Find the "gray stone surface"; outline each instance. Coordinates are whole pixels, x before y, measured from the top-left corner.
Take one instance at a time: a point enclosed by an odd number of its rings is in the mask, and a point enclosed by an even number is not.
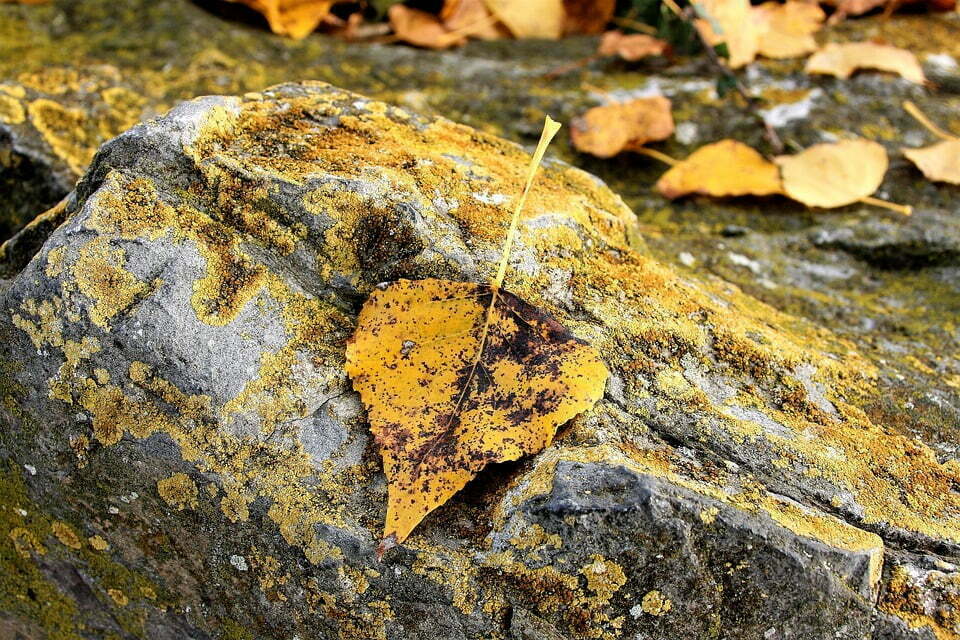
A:
[[[488,469],[379,563],[374,554],[384,514],[385,483],[360,405],[342,370],[344,344],[362,302],[376,282],[402,277],[489,278],[528,157],[519,146],[447,121],[424,117],[324,85],[286,85],[254,95],[197,99],[123,134],[102,148],[64,210],[65,220],[0,295],[2,475],[0,628],[31,637],[362,638],[914,638],[923,625],[949,630],[953,593],[943,586],[960,543],[956,464],[920,436],[875,422],[860,408],[884,401],[889,381],[856,343],[761,303],[721,278],[654,259],[638,238],[634,214],[596,178],[554,159],[548,162],[527,209],[507,280],[510,290],[548,311],[600,350],[613,374],[603,401],[563,429],[556,443],[536,457]],[[764,271],[765,255],[747,253],[748,234],[717,250],[739,255],[730,268]],[[797,269],[822,282],[857,267],[845,253],[818,271]],[[945,563],[937,576],[924,572],[928,556]],[[931,599],[938,602],[915,613],[911,598]],[[913,582],[899,580],[893,566],[903,566]],[[52,606],[31,605],[31,592]]]

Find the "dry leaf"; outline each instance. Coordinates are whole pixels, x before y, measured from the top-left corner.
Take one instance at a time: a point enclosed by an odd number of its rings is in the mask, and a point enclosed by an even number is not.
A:
[[[561,125],[546,117],[542,136],[528,168],[526,183],[511,219],[497,273],[490,285],[429,279],[418,281],[401,280],[379,286],[361,309],[356,330],[346,349],[346,370],[369,413],[371,428],[381,452],[388,483],[388,504],[384,535],[378,554],[403,541],[424,517],[459,490],[489,463],[513,460],[549,445],[559,425],[595,404],[603,394],[608,372],[595,349],[573,336],[553,318],[501,288],[521,212],[545,149]]]
[[[448,30],[479,39],[492,40],[510,37],[510,33],[490,12],[482,0],[446,0],[439,14],[440,20]]]
[[[295,39],[302,39],[311,33],[326,17],[336,0],[229,0],[244,4],[259,12],[265,16],[272,31],[277,34],[289,36]]]
[[[809,206],[828,208],[839,207],[863,200],[873,194],[881,184],[888,165],[888,159],[884,147],[877,143],[865,140],[849,140],[836,143],[818,144],[792,156],[779,156],[775,160],[781,169],[784,191],[789,197]]]
[[[914,54],[906,50],[891,46],[865,42],[860,43],[828,44],[811,56],[806,65],[806,72],[832,75],[842,78],[847,78],[857,69],[874,69],[896,73],[908,80],[920,84],[925,83],[925,77],[922,69]]]
[[[464,44],[466,40],[462,34],[454,34],[449,31],[434,14],[411,8],[401,4],[397,4],[389,7],[388,14],[390,25],[398,39],[416,46],[434,49],[441,49]]]
[[[513,0],[484,0],[489,11],[504,24],[516,38],[532,38],[557,39],[563,34],[565,15],[563,0],[524,0],[520,2]]]
[[[903,149],[904,155],[914,163],[929,180],[944,182],[960,185],[960,139],[942,141],[928,147],[913,149]]]
[[[766,2],[753,8],[752,13],[759,35],[759,54],[771,58],[789,58],[801,56],[816,50],[817,44],[813,37],[814,33],[820,29],[825,18],[823,10],[816,4],[790,0],[786,3]]]
[[[845,16],[856,16],[889,4],[891,0],[821,0],[822,4],[836,6],[836,11],[831,21],[841,19]],[[956,6],[955,0],[899,0],[898,6],[916,4],[924,1],[928,10],[937,11],[952,11]]]
[[[660,193],[671,199],[694,193],[719,197],[753,195],[761,196],[783,193],[778,168],[752,148],[735,140],[726,139],[702,147],[666,172],[657,182],[656,187]]]
[[[669,49],[669,42],[644,34],[632,34],[628,35],[614,29],[603,34],[597,53],[601,56],[617,56],[626,61],[636,61],[645,57],[662,55]]]
[[[362,309],[354,336],[347,350],[347,371],[368,410],[371,427],[382,455],[388,482],[388,506],[384,536],[389,544],[402,542],[427,514],[445,502],[489,463],[512,460],[541,450],[551,442],[558,426],[590,407],[601,397],[608,373],[594,348],[575,338],[551,317],[501,289],[493,306],[485,345],[482,336],[493,289],[488,285],[437,280],[397,281],[373,293]],[[482,343],[482,356],[476,359]]]
[[[635,150],[647,142],[666,139],[673,133],[674,127],[670,100],[661,96],[657,96],[592,108],[571,124],[571,136],[574,147],[580,151],[604,158],[612,157],[622,151]]]
[[[728,64],[733,68],[739,68],[753,61],[759,50],[759,31],[753,17],[749,0],[697,0],[694,5],[700,15],[705,16],[695,21],[695,25],[706,42],[711,46],[725,44],[729,53]]]
[[[613,17],[616,5],[616,0],[563,0],[564,11],[565,15],[563,33],[567,35],[576,34],[600,34]]]

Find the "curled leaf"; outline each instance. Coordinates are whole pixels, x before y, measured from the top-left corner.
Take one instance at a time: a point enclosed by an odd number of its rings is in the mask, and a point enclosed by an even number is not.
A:
[[[470,37],[486,40],[493,40],[511,37],[509,32],[490,12],[482,0],[446,0],[440,12],[439,17],[444,26],[449,30]]]
[[[779,156],[775,160],[780,167],[785,193],[791,198],[809,206],[828,208],[845,206],[864,199],[874,193],[881,184],[888,165],[888,159],[884,147],[875,142],[860,139],[815,145],[798,154],[790,156]]]
[[[408,43],[425,48],[438,49],[464,44],[466,40],[463,35],[452,33],[446,28],[434,14],[398,4],[390,7],[388,11],[389,22],[397,38]]]
[[[485,4],[492,14],[498,18],[510,31],[517,38],[532,38],[557,39],[563,35],[565,17],[566,15],[563,0],[524,0],[520,2],[513,0],[485,0]]]
[[[669,42],[644,34],[632,34],[628,35],[614,29],[603,34],[597,53],[602,56],[616,56],[627,61],[636,61],[645,57],[662,55],[669,49]]]
[[[753,61],[759,50],[759,31],[753,18],[749,0],[695,0],[694,5],[698,13],[703,17],[695,21],[695,25],[708,45],[713,46],[725,44],[729,53],[729,65],[733,68],[739,68]]]
[[[388,481],[388,507],[384,534],[385,546],[400,543],[429,512],[440,506],[488,464],[515,459],[539,451],[550,444],[558,426],[593,405],[601,397],[608,373],[596,350],[575,337],[551,317],[504,290],[489,285],[429,279],[418,281],[398,280],[373,293],[361,311],[356,332],[348,346],[346,369],[368,410],[372,430],[381,452]]]
[[[648,142],[666,139],[674,132],[674,126],[670,100],[661,96],[656,96],[592,108],[571,124],[571,135],[573,146],[580,151],[604,158],[611,157],[625,150],[635,150]]]
[[[246,5],[264,15],[274,33],[288,36],[295,39],[301,39],[313,32],[329,13],[336,0],[229,0]]]
[[[660,193],[671,199],[694,193],[719,197],[753,195],[761,196],[782,193],[782,188],[778,168],[754,149],[735,140],[726,139],[700,148],[666,172],[657,182],[656,187]]]
[[[821,27],[826,16],[817,4],[794,0],[789,0],[785,3],[767,2],[752,8],[752,15],[759,33],[759,54],[771,58],[789,58],[801,56],[816,50],[818,46],[813,36]]]
[[[895,47],[867,42],[835,44],[828,44],[811,56],[807,62],[805,69],[806,73],[831,75],[841,78],[848,78],[859,69],[873,69],[895,73],[914,83],[922,84],[926,81],[923,71],[915,55],[909,51]]]
[[[914,163],[929,180],[944,182],[960,185],[960,139],[942,141],[928,147],[913,149],[903,149],[904,155]]]

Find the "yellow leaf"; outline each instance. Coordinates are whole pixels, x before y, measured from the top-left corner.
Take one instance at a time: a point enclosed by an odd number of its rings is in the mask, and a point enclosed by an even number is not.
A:
[[[875,192],[882,182],[888,163],[886,151],[880,144],[865,140],[849,140],[841,142],[815,145],[798,154],[791,156],[779,156],[775,160],[781,169],[784,191],[791,198],[809,206],[828,208],[839,207],[863,200]]]
[[[927,147],[915,149],[903,149],[904,155],[914,163],[929,180],[945,182],[960,185],[960,139],[953,139],[940,142]]]
[[[265,16],[273,33],[289,36],[295,39],[301,39],[312,33],[329,13],[331,7],[335,4],[336,0],[229,0],[247,5]]]
[[[563,34],[565,15],[563,0],[524,0],[520,2],[513,0],[485,0],[486,6],[511,32],[517,38],[531,38],[558,39]]]
[[[807,62],[805,69],[807,73],[832,75],[842,78],[847,78],[859,69],[874,69],[896,73],[914,83],[922,84],[926,81],[923,71],[915,55],[909,51],[891,46],[865,42],[860,43],[828,44],[811,56]]]
[[[812,35],[821,28],[825,15],[818,5],[808,2],[790,0],[785,3],[769,2],[753,7],[752,14],[759,33],[759,54],[771,58],[789,58],[801,56],[816,50],[818,46]]]
[[[435,49],[441,49],[465,43],[466,39],[461,35],[451,33],[434,14],[398,4],[392,6],[388,11],[389,22],[398,39],[420,47]]]
[[[698,193],[718,197],[752,195],[767,195],[783,193],[778,168],[752,148],[735,140],[726,139],[702,147],[666,172],[655,185],[659,192],[670,199],[693,193]]]
[[[372,294],[362,309],[354,336],[347,350],[347,371],[368,410],[371,427],[382,455],[388,482],[388,507],[384,533],[385,547],[402,542],[426,515],[445,502],[489,463],[512,460],[541,450],[551,442],[558,426],[593,405],[602,395],[608,372],[594,349],[574,337],[550,317],[501,288],[491,309],[494,288],[483,284],[429,280],[415,281],[399,280]]]
[[[571,124],[571,136],[574,147],[580,151],[604,158],[611,157],[625,150],[636,150],[647,142],[666,139],[674,132],[674,125],[670,100],[661,96],[656,96],[592,108]]]
[[[448,30],[472,37],[485,40],[493,40],[510,37],[510,33],[490,12],[482,0],[445,0],[439,15],[440,19]]]
[[[644,34],[632,34],[628,35],[614,29],[603,34],[597,53],[602,56],[617,56],[626,61],[636,61],[648,56],[663,55],[670,45],[666,41]]]
[[[496,275],[490,285],[430,279],[418,281],[401,280],[378,287],[361,309],[356,330],[346,349],[346,370],[368,411],[371,428],[381,453],[388,482],[388,507],[380,553],[404,540],[426,515],[445,502],[489,463],[513,460],[548,446],[559,425],[592,406],[602,396],[608,372],[595,349],[575,337],[547,314],[501,288],[521,212],[544,152],[560,126],[547,116],[541,138],[528,168],[526,183],[514,210]]]
[[[729,65],[733,68],[739,68],[753,61],[759,50],[759,31],[753,18],[749,0],[697,0],[694,4],[705,17],[695,21],[695,25],[709,46],[716,46],[725,42],[729,55]]]

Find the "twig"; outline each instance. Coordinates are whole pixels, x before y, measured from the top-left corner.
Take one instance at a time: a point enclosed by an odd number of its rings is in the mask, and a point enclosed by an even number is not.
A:
[[[908,216],[912,215],[912,207],[908,205],[901,205],[869,196],[866,196],[859,199],[862,203],[888,209],[902,214]]]
[[[938,127],[911,101],[908,100],[903,102],[903,106],[904,110],[920,123],[926,129],[935,136],[945,140],[957,140],[957,137],[947,133]]]
[[[726,64],[719,56],[714,48],[706,39],[694,23],[695,15],[693,8],[689,7],[678,15],[691,26],[698,37],[712,65],[726,78],[731,81],[738,94],[746,101],[749,111],[763,127],[765,132],[765,137],[771,146],[774,153],[779,154],[783,152],[784,146],[775,129],[756,109],[758,99],[750,95],[747,88],[740,79]],[[673,10],[673,0],[664,0],[665,4]]]
[[[674,158],[654,149],[639,147],[639,148],[630,149],[635,152],[658,160],[672,167],[680,163],[681,162]]]

